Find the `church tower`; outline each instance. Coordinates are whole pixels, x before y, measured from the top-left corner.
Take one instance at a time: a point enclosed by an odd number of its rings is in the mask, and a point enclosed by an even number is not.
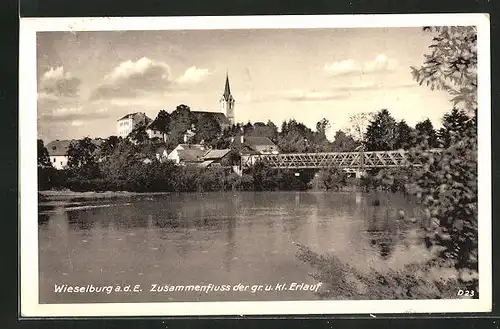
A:
[[[234,108],[235,100],[231,94],[230,89],[228,74],[226,74],[226,79],[224,92],[220,101],[220,106],[221,112],[225,113],[231,125],[235,125]]]

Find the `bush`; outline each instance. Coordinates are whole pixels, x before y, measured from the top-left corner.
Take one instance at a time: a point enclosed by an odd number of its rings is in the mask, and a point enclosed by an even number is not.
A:
[[[318,295],[325,299],[429,299],[456,298],[456,293],[461,287],[456,279],[444,279],[433,272],[436,268],[423,264],[414,263],[406,266],[400,270],[389,270],[382,272],[373,270],[368,273],[364,273],[343,263],[334,256],[322,256],[312,251],[305,246],[299,245],[297,257],[312,266],[317,271],[311,275],[315,280],[324,284]]]
[[[461,270],[477,272],[478,268],[477,250],[478,246],[478,214],[477,203],[478,193],[477,170],[477,133],[475,127],[471,127],[463,131],[460,138],[448,148],[443,150],[441,154],[427,153],[420,149],[413,150],[424,156],[424,166],[418,170],[416,179],[409,185],[410,191],[416,195],[425,208],[425,219],[429,224],[426,240],[429,247],[434,246],[442,247],[442,251],[435,257],[444,264]],[[460,279],[472,287],[477,286],[477,279],[473,276],[466,275]]]
[[[320,189],[329,190],[339,190],[344,187],[348,185],[348,176],[346,172],[339,168],[331,167],[333,168],[324,169],[318,172],[318,180]]]

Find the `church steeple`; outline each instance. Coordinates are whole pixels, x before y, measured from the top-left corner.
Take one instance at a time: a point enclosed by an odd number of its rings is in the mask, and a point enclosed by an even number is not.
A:
[[[226,77],[225,88],[223,96],[226,100],[229,100],[232,96],[230,90],[230,86],[229,82],[228,73],[226,73]]]
[[[232,95],[231,94],[228,74],[226,71],[226,78],[224,92],[220,101],[220,103],[221,111],[226,114],[226,116],[228,119],[231,125],[235,125],[234,110],[234,105],[235,101]]]

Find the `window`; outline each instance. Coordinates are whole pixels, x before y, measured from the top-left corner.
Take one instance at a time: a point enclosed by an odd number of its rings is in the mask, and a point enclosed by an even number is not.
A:
[[[63,164],[62,160],[60,163],[61,167]]]
[[[53,160],[53,163],[57,162],[56,161],[55,157]]]

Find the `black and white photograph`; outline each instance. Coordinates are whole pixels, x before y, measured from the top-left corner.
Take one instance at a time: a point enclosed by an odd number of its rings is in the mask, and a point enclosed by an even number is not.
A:
[[[21,19],[20,99],[21,313],[26,316],[318,314],[432,312],[485,312],[491,310],[491,236],[489,16],[481,14],[285,16]]]

